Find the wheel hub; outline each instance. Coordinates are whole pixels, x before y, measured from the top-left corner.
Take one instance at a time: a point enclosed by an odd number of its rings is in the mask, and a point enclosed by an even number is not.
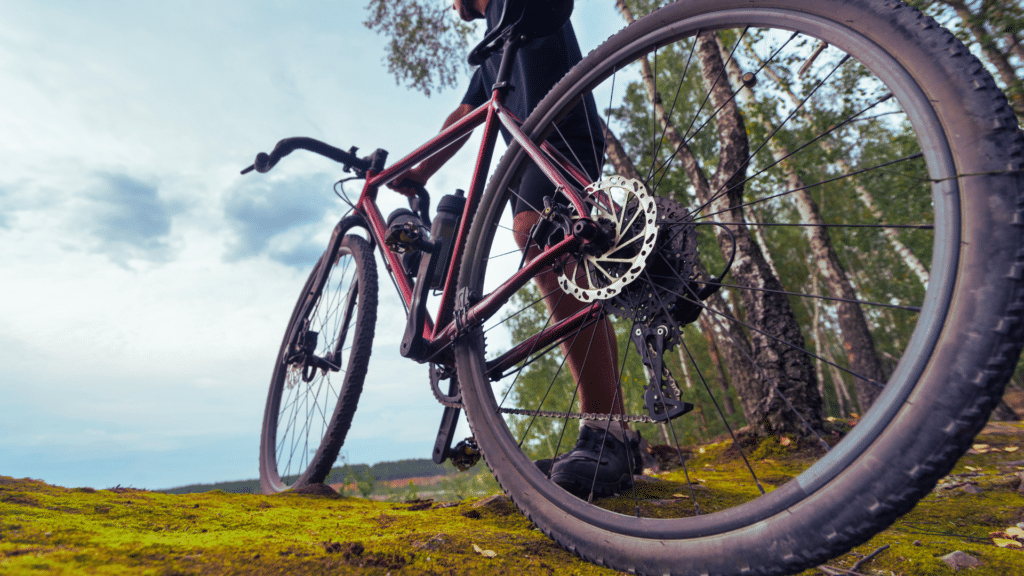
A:
[[[607,313],[635,321],[639,326],[652,328],[665,327],[664,347],[669,350],[678,342],[681,327],[695,320],[702,308],[698,303],[696,278],[697,244],[696,229],[688,210],[674,200],[652,196],[641,181],[616,175],[590,185],[587,191],[592,213],[589,217],[575,215],[574,233],[582,237],[585,243],[579,256],[562,266],[558,280],[563,290],[584,302],[601,301]]]

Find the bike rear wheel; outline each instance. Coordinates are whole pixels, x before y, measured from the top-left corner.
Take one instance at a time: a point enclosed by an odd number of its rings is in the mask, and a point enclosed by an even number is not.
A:
[[[359,236],[346,235],[338,241],[337,235],[310,275],[299,297],[284,337],[272,377],[262,428],[260,456],[260,479],[263,492],[269,494],[323,482],[336,460],[352,421],[362,389],[371,351],[376,319],[378,285],[373,251],[368,242]]]
[[[601,189],[612,190],[612,200],[594,195],[592,216],[616,214],[619,206],[657,204],[657,233],[624,225],[614,231],[627,239],[652,234],[653,255],[625,252],[630,266],[615,268],[623,243],[601,255],[577,253],[555,269],[567,291],[588,302],[598,301],[618,334],[620,378],[627,414],[643,418],[645,375],[629,333],[665,327],[665,362],[678,378],[682,399],[697,408],[666,427],[634,423],[648,439],[663,438],[671,465],[653,477],[634,478],[618,497],[590,500],[573,497],[530,463],[571,449],[580,386],[569,376],[561,347],[528,344],[553,323],[541,295],[529,283],[489,320],[465,333],[456,345],[457,366],[470,424],[491,470],[519,508],[554,540],[590,561],[643,574],[785,574],[813,566],[870,538],[912,507],[962,455],[996,403],[1021,351],[1024,265],[1024,142],[1003,96],[978,61],[951,34],[915,10],[896,2],[795,0],[716,0],[674,3],[628,26],[589,55],[554,88],[523,125],[534,142],[559,141],[559,121],[590,92],[622,147],[610,149]],[[460,290],[484,297],[515,273],[520,257],[505,210],[531,160],[513,144],[497,168],[473,222],[459,280]],[[523,342],[529,359],[513,367],[501,360]],[[781,470],[771,456],[787,450],[799,456],[796,464]],[[700,301],[698,289],[717,284],[721,291]],[[736,256],[729,276],[716,278],[732,255]],[[560,340],[570,348],[581,332],[574,330]]]

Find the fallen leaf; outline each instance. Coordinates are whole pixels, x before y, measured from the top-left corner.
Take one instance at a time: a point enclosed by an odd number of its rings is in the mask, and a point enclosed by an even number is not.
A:
[[[487,550],[480,548],[476,543],[472,544],[472,545],[475,552],[487,558],[494,558],[497,554],[492,550]]]
[[[1024,548],[1024,544],[1013,539],[1008,539],[996,537],[992,539],[995,544],[999,547],[1006,548],[1016,548],[1020,549]]]
[[[1007,452],[1015,452],[1019,450],[1019,447],[1015,446],[1008,446],[1010,447],[1005,447],[1003,450]]]

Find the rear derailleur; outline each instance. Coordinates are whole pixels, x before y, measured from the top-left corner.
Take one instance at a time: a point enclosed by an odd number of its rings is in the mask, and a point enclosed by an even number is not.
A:
[[[680,400],[681,392],[668,368],[663,361],[663,355],[665,351],[665,339],[670,328],[663,326],[638,326],[634,327],[631,338],[636,347],[641,353],[641,359],[648,373],[649,383],[644,392],[645,407],[653,420],[661,422],[673,419],[689,412],[694,408],[694,404]]]

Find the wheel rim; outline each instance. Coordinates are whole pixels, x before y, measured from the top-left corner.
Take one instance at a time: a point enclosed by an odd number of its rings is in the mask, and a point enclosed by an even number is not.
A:
[[[336,425],[336,413],[345,384],[357,317],[356,310],[360,293],[356,263],[350,248],[340,245],[337,254],[337,263],[330,267],[321,292],[309,308],[294,332],[287,336],[292,346],[281,354],[275,372],[268,414],[272,419],[268,426],[268,460],[274,464],[267,478],[278,492],[308,482],[312,466],[322,460],[323,440]],[[311,344],[312,339],[304,335],[316,332],[315,346]],[[337,369],[324,368],[324,361]],[[320,360],[302,357],[314,356]],[[304,337],[307,345],[302,345]]]
[[[957,193],[955,182],[949,178],[954,174],[950,154],[943,134],[935,128],[934,113],[910,76],[899,64],[888,57],[869,40],[850,30],[837,27],[832,23],[809,15],[777,10],[734,10],[699,16],[678,24],[670,31],[656,31],[624,48],[618,54],[620,60],[627,60],[638,55],[645,46],[659,45],[659,54],[667,54],[672,41],[692,35],[695,30],[719,29],[721,37],[729,37],[721,31],[734,22],[748,23],[754,21],[761,25],[777,27],[781,30],[800,30],[828,40],[829,47],[815,59],[819,63],[840,61],[840,56],[828,53],[841,47],[860,56],[863,64],[875,71],[896,97],[870,107],[872,116],[898,115],[912,125],[919,140],[918,149],[903,151],[903,158],[919,152],[923,157],[904,160],[894,166],[906,166],[907,162],[916,162],[926,165],[927,175],[934,183],[927,187],[928,209],[935,215],[932,221],[894,219],[894,211],[882,212],[888,217],[883,228],[857,228],[859,234],[866,230],[877,238],[885,238],[885,230],[897,229],[917,236],[915,246],[928,245],[923,252],[933,256],[925,261],[930,275],[925,292],[923,285],[910,299],[903,300],[893,308],[891,302],[881,298],[860,298],[862,307],[871,304],[883,304],[881,312],[873,312],[876,324],[893,314],[913,314],[914,318],[908,322],[914,326],[911,331],[904,328],[901,335],[905,338],[900,347],[899,362],[891,369],[884,392],[875,402],[874,408],[861,418],[841,442],[832,446],[829,453],[812,465],[806,466],[792,482],[780,485],[761,497],[755,491],[730,511],[728,515],[714,513],[708,506],[700,516],[690,518],[691,512],[678,511],[676,519],[658,523],[659,535],[668,538],[687,538],[722,532],[751,524],[805,497],[833,478],[861,454],[866,447],[883,432],[924,372],[930,352],[938,336],[955,281],[957,232],[959,221],[956,199]],[[530,422],[508,416],[501,416],[501,409],[510,407],[516,398],[516,386],[521,384],[516,374],[485,389],[481,386],[480,395],[473,394],[481,409],[472,415],[498,430],[495,447],[518,468],[532,489],[557,506],[565,513],[595,526],[618,532],[640,536],[650,533],[650,518],[658,514],[647,509],[637,517],[620,514],[624,509],[641,508],[641,498],[636,498],[613,513],[600,506],[591,505],[581,500],[570,498],[531,466],[529,458],[519,452],[519,445],[525,445],[530,452],[531,437],[529,429],[537,427],[536,419]],[[501,281],[493,274],[485,276],[485,272],[499,270],[506,266],[499,261],[487,262],[490,255],[508,253],[508,248],[493,238],[506,227],[499,224],[483,235],[477,254],[482,264],[469,281],[484,295]],[[502,337],[502,325],[526,313],[513,306],[484,325],[482,330],[489,344],[485,349],[484,338],[478,337],[469,344],[481,356],[492,356],[510,347],[503,338],[510,338],[512,344],[516,343],[515,335]],[[580,84],[594,89],[599,106],[617,104],[615,91],[603,87],[613,82],[609,74],[610,70],[594,67],[580,79]],[[826,354],[804,348],[807,354],[814,356],[825,365],[825,370],[851,371],[839,359],[830,362]],[[543,126],[559,117],[559,106],[555,105],[547,117],[536,121],[532,117],[526,128],[543,131]],[[800,299],[819,303],[818,314],[823,306],[836,306],[836,300],[810,297],[801,290],[786,290],[795,293]],[[783,237],[777,231],[787,229],[782,226],[771,228],[764,226],[767,243],[778,246]],[[491,206],[490,213],[479,215],[496,223],[505,205],[505,201],[496,201]],[[749,189],[763,182],[768,182],[772,171],[768,169],[760,179],[751,179],[746,185]],[[766,212],[779,209],[769,201],[760,206],[752,204],[749,210]],[[505,182],[499,182],[497,186],[508,194],[515,176],[511,172]],[[615,65],[617,76],[629,78],[627,66]],[[699,248],[706,253],[716,249],[713,242],[709,243],[705,240]],[[537,309],[537,295],[521,298],[523,303],[530,303]],[[487,369],[478,357],[469,360],[476,364],[476,370],[483,372]],[[653,153],[646,166],[658,168],[658,155]],[[894,228],[893,226],[913,226],[929,224],[933,229]],[[662,98],[671,99],[671,91],[659,86]],[[693,220],[707,217],[710,210],[698,211]],[[541,305],[541,312],[535,312],[543,323],[547,313]],[[659,176],[656,168],[648,174],[648,181]],[[719,313],[718,328],[729,318]],[[533,457],[552,457],[554,453],[539,454],[534,451]],[[861,168],[850,166],[847,173],[857,173]],[[549,390],[544,395],[544,403],[550,402],[551,394]],[[814,51],[814,42],[806,42],[807,50]],[[549,406],[534,403],[531,407],[535,410]],[[662,193],[656,184],[651,186],[654,194]],[[698,125],[706,119],[700,118],[692,122],[691,126]],[[693,347],[685,338],[681,348]],[[735,59],[739,62],[743,58],[737,48]],[[752,152],[758,144],[752,140],[749,146]],[[780,218],[775,224],[793,224]],[[736,31],[733,37],[742,39],[744,35]],[[884,94],[874,93],[875,100],[880,100]],[[574,99],[568,94],[563,100],[569,102]],[[561,444],[561,452],[572,447]],[[540,360],[533,360],[530,366],[537,366]],[[832,375],[826,381],[843,378]],[[640,77],[642,73],[633,71],[633,77]],[[695,381],[708,379],[694,375]],[[679,50],[685,56],[676,60],[685,59],[686,50]],[[561,411],[571,411],[569,407],[561,407]],[[657,144],[646,143],[652,148],[657,148]],[[742,47],[742,43],[738,42],[732,46]],[[799,274],[792,273],[786,278],[791,278]],[[847,230],[839,234],[852,235]],[[614,120],[608,123],[615,129]],[[748,217],[747,222],[751,223],[755,219]],[[805,52],[803,62],[809,60]],[[821,154],[823,148],[819,145],[817,149]],[[860,224],[850,219],[849,224]],[[682,68],[682,62],[673,63]],[[565,435],[571,437],[571,428]],[[788,284],[783,280],[783,286],[789,288]],[[915,312],[906,308],[919,308]],[[631,350],[634,359],[637,351]],[[857,63],[852,57],[848,62]],[[811,295],[823,295],[820,291]],[[528,369],[524,367],[521,372],[526,373]],[[724,287],[723,291],[735,288]],[[553,354],[558,355],[557,346]],[[623,355],[620,347],[620,361]],[[756,468],[751,476],[756,476]],[[693,368],[699,368],[695,362]]]

